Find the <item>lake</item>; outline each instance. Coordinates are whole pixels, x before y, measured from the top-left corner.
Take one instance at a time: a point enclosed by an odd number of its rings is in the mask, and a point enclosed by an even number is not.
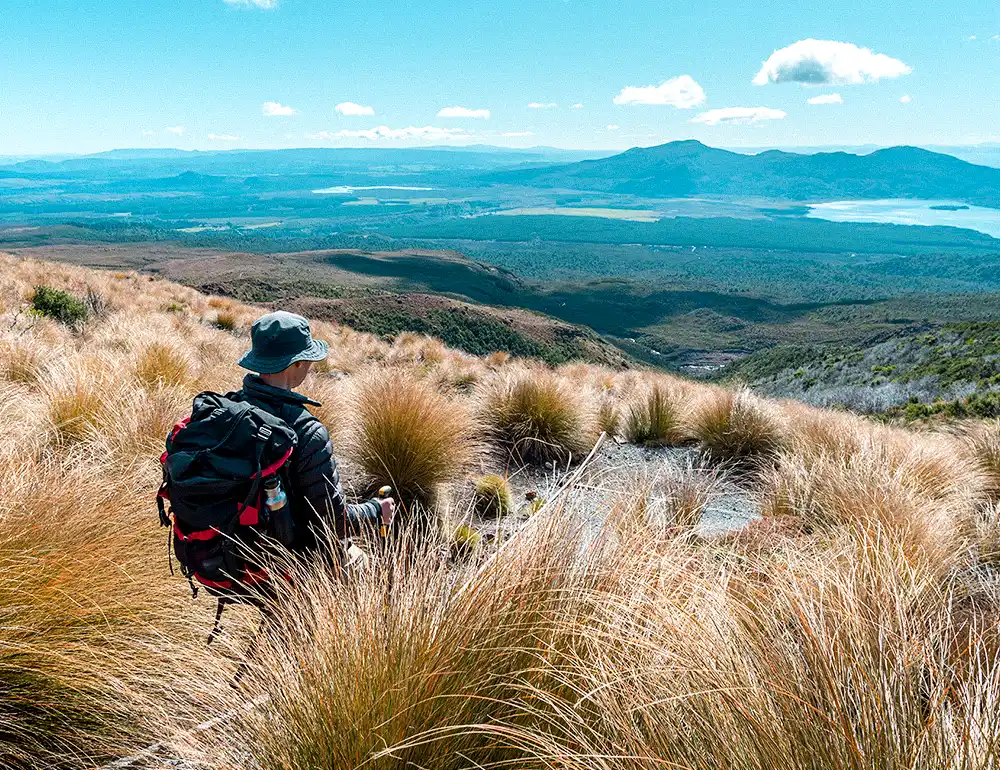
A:
[[[963,204],[955,201],[939,200],[884,199],[865,201],[845,201],[811,204],[807,217],[839,222],[870,222],[930,226],[950,226],[975,230],[1000,239],[1000,210]],[[937,207],[964,207],[957,210],[934,209]]]

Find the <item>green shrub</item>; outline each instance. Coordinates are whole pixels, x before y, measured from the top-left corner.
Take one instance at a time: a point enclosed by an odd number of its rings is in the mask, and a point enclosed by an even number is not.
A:
[[[78,326],[88,319],[89,312],[85,302],[66,291],[42,285],[34,287],[30,300],[32,310],[38,314],[55,320],[68,326]]]
[[[479,515],[485,517],[501,517],[509,514],[513,507],[512,494],[507,480],[502,475],[490,474],[481,477],[476,481],[474,496],[474,508]]]

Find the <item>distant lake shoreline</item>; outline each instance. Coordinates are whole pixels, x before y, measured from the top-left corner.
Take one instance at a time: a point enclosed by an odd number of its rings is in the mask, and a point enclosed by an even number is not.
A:
[[[812,204],[806,216],[836,222],[870,222],[894,224],[930,226],[948,226],[974,230],[1000,239],[1000,210],[970,205],[954,201],[938,200],[886,199],[865,201],[840,201]]]

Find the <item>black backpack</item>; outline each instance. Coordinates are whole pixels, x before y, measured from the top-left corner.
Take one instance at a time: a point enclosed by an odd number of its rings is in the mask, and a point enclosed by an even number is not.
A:
[[[196,596],[201,586],[221,601],[256,602],[271,579],[261,563],[269,545],[275,542],[291,547],[295,537],[288,503],[274,515],[265,504],[265,480],[277,476],[284,490],[289,490],[285,471],[297,441],[296,434],[284,421],[249,403],[236,401],[213,392],[203,392],[194,398],[192,416],[178,423],[169,435],[161,458],[163,481],[157,496],[161,526],[172,528],[172,544],[176,557]]]

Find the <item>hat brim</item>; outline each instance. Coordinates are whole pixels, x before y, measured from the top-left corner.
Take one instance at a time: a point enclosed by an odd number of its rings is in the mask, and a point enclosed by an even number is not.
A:
[[[312,340],[309,347],[297,354],[273,358],[255,356],[253,350],[248,351],[239,361],[238,365],[248,370],[262,374],[274,374],[282,371],[297,362],[302,361],[314,362],[324,360],[328,354],[328,343],[322,340]]]

